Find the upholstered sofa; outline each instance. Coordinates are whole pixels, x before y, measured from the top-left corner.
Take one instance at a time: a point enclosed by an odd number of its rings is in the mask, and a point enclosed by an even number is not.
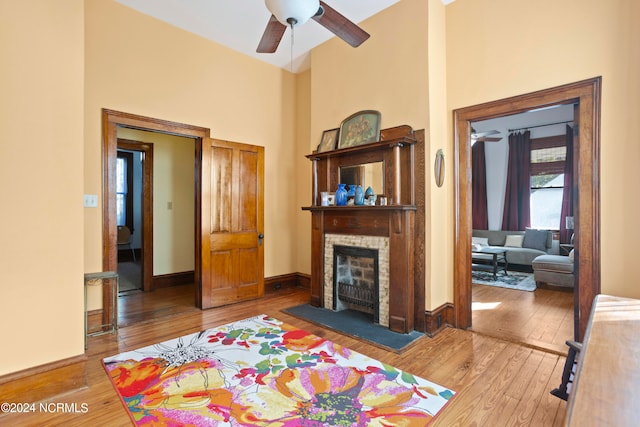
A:
[[[499,247],[503,247],[507,250],[506,254],[506,258],[509,265],[514,264],[531,267],[534,259],[542,255],[546,255],[552,253],[553,243],[553,235],[551,231],[545,230],[512,231],[498,230],[482,230],[474,229],[472,232],[473,239],[472,244]]]

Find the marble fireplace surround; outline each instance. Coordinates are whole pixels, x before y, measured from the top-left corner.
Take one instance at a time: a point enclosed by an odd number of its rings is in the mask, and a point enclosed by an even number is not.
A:
[[[334,283],[333,271],[334,253],[334,246],[344,246],[378,250],[378,275],[379,297],[378,310],[379,324],[389,328],[389,238],[380,236],[352,235],[332,234],[326,233],[324,243],[324,279],[323,283],[324,291],[324,297],[323,304],[324,308],[333,309]]]

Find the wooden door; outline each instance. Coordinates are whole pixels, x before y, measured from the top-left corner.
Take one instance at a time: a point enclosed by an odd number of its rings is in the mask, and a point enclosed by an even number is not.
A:
[[[203,140],[202,159],[202,179],[201,252],[202,308],[209,308],[261,297],[264,289],[263,245],[264,167],[264,148],[250,145],[212,139]]]

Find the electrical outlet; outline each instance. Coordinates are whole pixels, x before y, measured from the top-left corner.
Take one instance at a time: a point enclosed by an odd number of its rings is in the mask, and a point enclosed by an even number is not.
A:
[[[90,207],[94,208],[98,206],[98,197],[97,195],[93,195],[85,194],[84,197],[84,207]]]

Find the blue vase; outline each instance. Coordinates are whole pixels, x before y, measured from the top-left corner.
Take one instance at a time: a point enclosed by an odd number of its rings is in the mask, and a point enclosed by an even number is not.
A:
[[[365,197],[367,198],[371,196],[375,195],[374,191],[370,185],[366,190],[365,193]]]
[[[354,205],[360,206],[364,205],[364,191],[361,185],[357,185],[356,190],[355,188]]]
[[[346,206],[347,202],[347,192],[345,188],[345,184],[339,184],[339,186],[337,190],[336,189],[335,200],[336,206]]]

